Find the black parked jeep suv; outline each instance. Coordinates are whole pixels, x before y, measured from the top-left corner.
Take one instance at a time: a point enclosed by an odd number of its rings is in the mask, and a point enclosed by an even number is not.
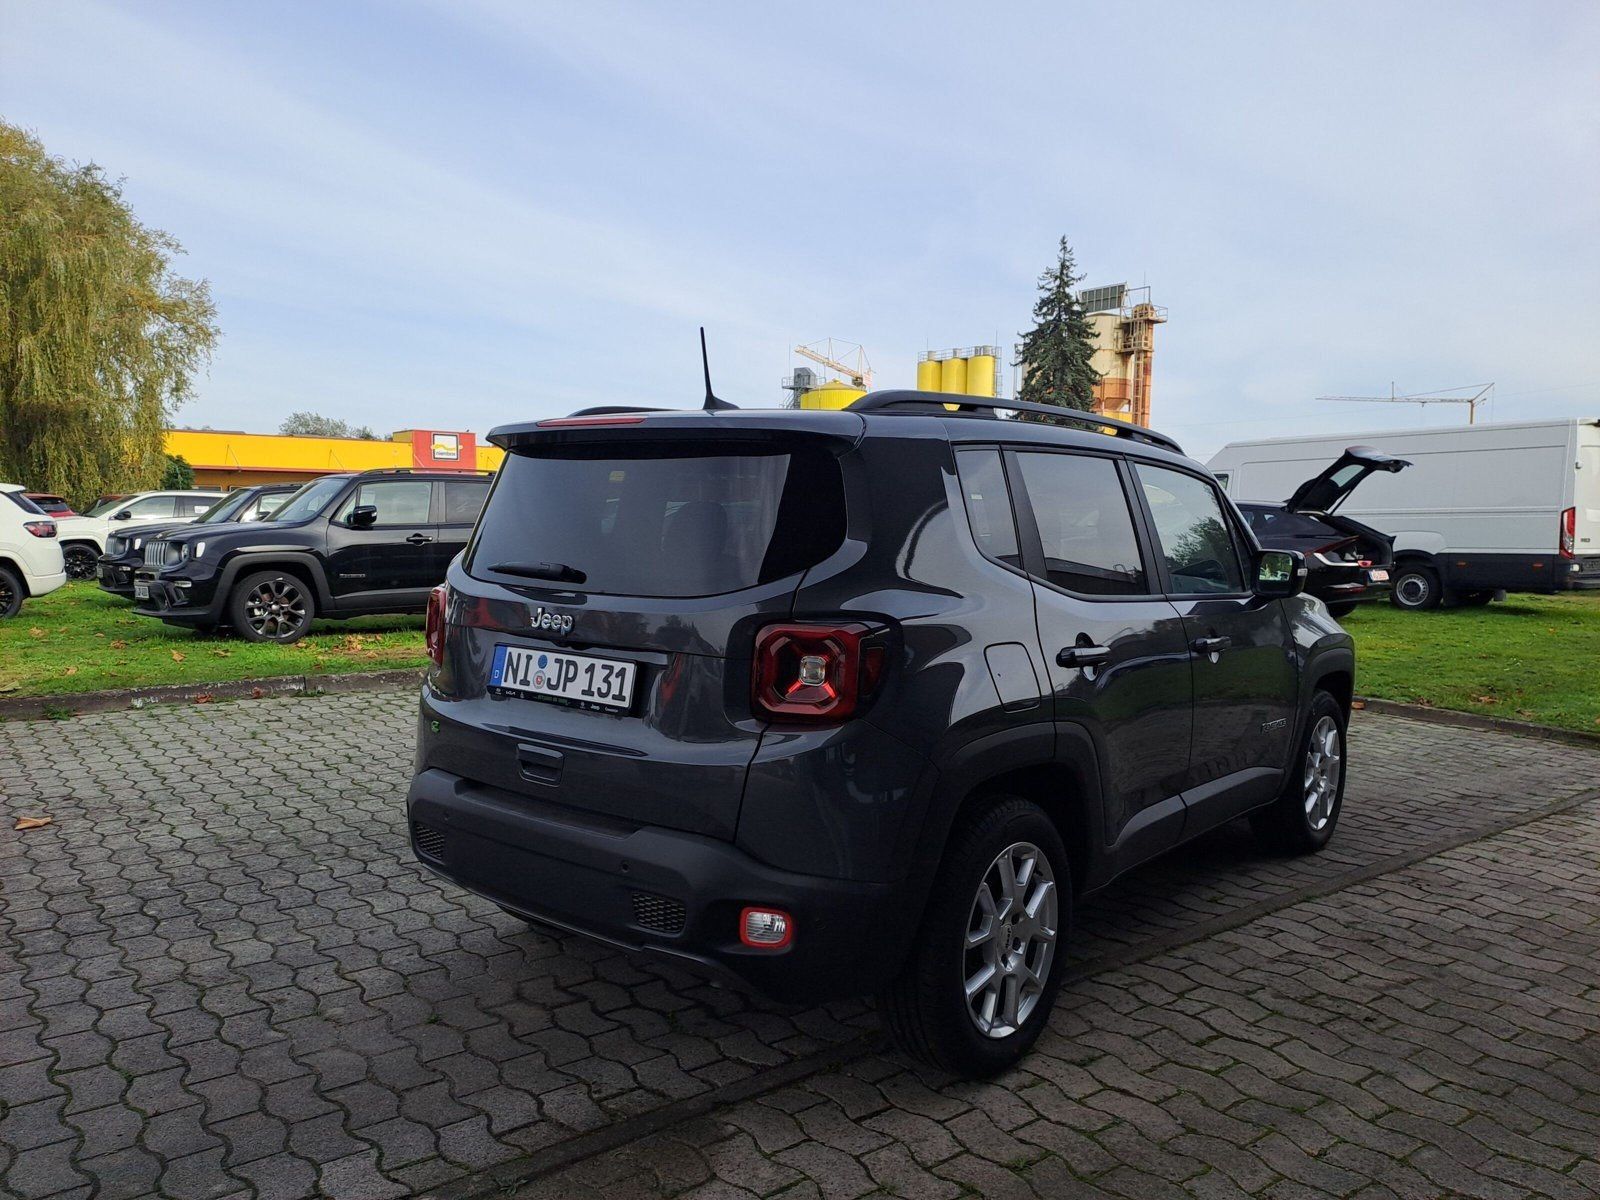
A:
[[[447,564],[465,545],[489,490],[489,477],[465,473],[387,470],[327,475],[306,484],[275,510],[271,523],[186,526],[144,543],[144,564],[134,576],[135,613],[204,629],[227,625],[246,640],[290,643],[305,635],[313,619],[424,611],[431,588],[443,580]]]
[[[107,537],[105,553],[99,557],[95,571],[101,589],[124,599],[134,596],[134,574],[144,563],[143,544],[172,532],[232,522],[247,523],[270,520],[278,507],[302,485],[288,483],[246,486],[227,493],[192,521],[140,527],[126,532],[113,532]]]
[[[599,412],[496,429],[489,439],[509,452],[471,542],[430,604],[419,744],[408,804],[415,853],[426,866],[526,918],[716,974],[791,1002],[873,993],[901,1046],[963,1073],[989,1073],[1016,1059],[1039,1034],[1065,970],[1058,956],[1076,902],[1130,868],[1244,814],[1273,848],[1304,853],[1325,845],[1339,816],[1354,659],[1351,640],[1302,587],[1304,563],[1295,552],[1261,551],[1210,475],[1160,434],[1096,417],[1022,405],[914,392],[879,392],[842,411]],[[1030,420],[997,420],[997,410],[1027,408]]]

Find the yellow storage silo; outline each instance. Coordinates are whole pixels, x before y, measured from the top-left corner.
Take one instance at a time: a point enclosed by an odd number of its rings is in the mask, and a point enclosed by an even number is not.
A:
[[[839,380],[831,380],[816,388],[800,394],[798,404],[801,409],[843,409],[865,394],[865,390]]]
[[[936,392],[941,390],[942,365],[940,361],[930,358],[924,358],[917,363],[916,386],[918,390]]]
[[[966,394],[983,397],[993,397],[995,393],[995,381],[996,359],[993,347],[984,346],[977,348],[977,352],[966,361]]]
[[[968,364],[966,359],[953,357],[943,361],[941,365],[941,392],[966,394],[968,385]]]

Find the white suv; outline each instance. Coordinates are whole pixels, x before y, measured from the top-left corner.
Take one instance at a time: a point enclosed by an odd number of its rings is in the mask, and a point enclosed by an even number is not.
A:
[[[23,485],[0,484],[0,619],[15,615],[25,598],[43,595],[61,586],[67,578],[55,521],[23,493]]]
[[[109,534],[154,524],[173,525],[192,521],[225,495],[223,491],[209,490],[175,490],[146,492],[107,501],[94,507],[86,515],[58,519],[60,538],[69,577],[73,579],[94,579],[97,560],[105,551]]]

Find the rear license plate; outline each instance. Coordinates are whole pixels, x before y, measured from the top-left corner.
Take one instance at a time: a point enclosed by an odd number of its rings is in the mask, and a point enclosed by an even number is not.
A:
[[[606,711],[625,711],[631,708],[637,663],[525,648],[501,644],[496,647],[489,682],[490,689]]]
[[[1385,583],[1389,581],[1389,572],[1385,569],[1373,569],[1369,571],[1369,581],[1373,583]]]
[[[134,597],[137,599],[149,599],[150,595],[150,588],[148,583],[140,582],[134,583]]]

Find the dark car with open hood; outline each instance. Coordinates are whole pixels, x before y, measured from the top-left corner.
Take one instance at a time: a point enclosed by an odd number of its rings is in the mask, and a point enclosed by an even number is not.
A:
[[[1246,817],[1275,851],[1304,854],[1326,845],[1339,818],[1354,657],[1351,639],[1303,589],[1303,556],[1260,548],[1213,478],[1162,434],[1105,418],[1019,403],[904,391],[870,393],[843,411],[599,410],[494,429],[489,439],[508,452],[471,541],[431,597],[415,774],[407,798],[413,850],[423,865],[533,923],[567,930],[792,1002],[871,994],[901,1047],[961,1073],[990,1074],[1015,1061],[1037,1038],[1065,976],[1073,907],[1126,871],[1232,819]]]
[[[1262,547],[1297,551],[1304,556],[1308,572],[1305,591],[1323,600],[1335,617],[1347,616],[1359,603],[1387,598],[1390,594],[1394,537],[1335,512],[1361,482],[1374,473],[1398,473],[1413,464],[1366,446],[1351,446],[1334,462],[1304,483],[1281,505],[1243,502],[1238,506]]]

